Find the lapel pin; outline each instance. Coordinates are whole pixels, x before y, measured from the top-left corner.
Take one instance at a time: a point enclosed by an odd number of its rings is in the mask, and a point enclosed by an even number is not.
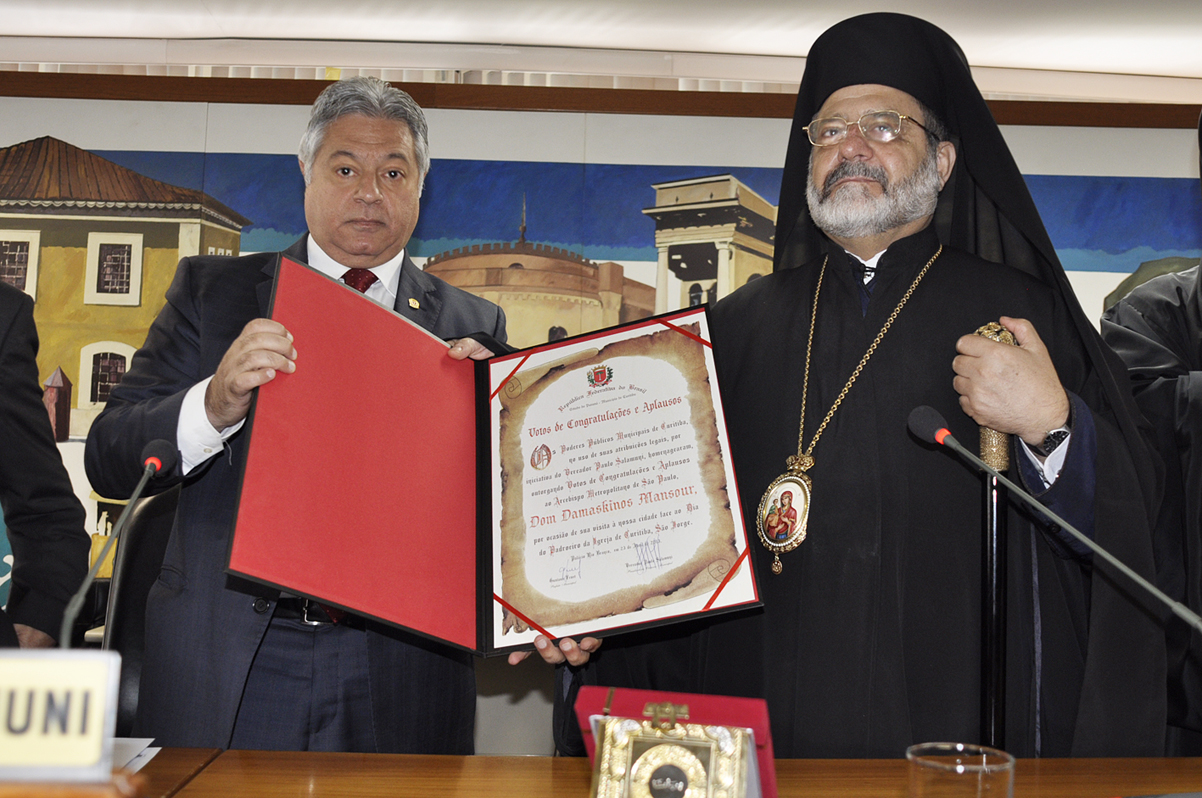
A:
[[[412,297],[408,299],[409,306],[413,309],[420,309],[420,304],[418,300]]]

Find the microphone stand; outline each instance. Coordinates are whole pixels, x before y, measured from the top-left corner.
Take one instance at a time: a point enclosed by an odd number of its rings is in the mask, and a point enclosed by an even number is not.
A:
[[[142,455],[144,466],[142,476],[123,509],[107,541],[76,592],[71,598],[65,608],[60,629],[59,644],[62,649],[71,648],[71,633],[76,619],[86,598],[88,589],[92,584],[101,566],[127,524],[133,508],[145,489],[148,482],[161,471],[173,469],[178,456],[174,446],[163,440],[153,440],[143,448]]]
[[[943,419],[932,408],[921,406],[912,411],[909,422],[910,429],[919,439],[949,448],[978,468],[988,472],[1026,504],[1068,533],[1102,559],[1160,602],[1195,630],[1202,632],[1202,618],[1183,604],[1171,598],[1041,502],[969,451],[950,434]]]

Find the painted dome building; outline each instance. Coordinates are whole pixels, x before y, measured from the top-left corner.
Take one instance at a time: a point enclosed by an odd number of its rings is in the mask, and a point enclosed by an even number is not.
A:
[[[526,241],[524,222],[518,240],[459,248],[429,258],[423,268],[453,285],[494,302],[506,312],[509,344],[522,348],[651,316],[655,307],[655,288],[625,277],[623,265],[612,262],[594,262],[570,250]]]

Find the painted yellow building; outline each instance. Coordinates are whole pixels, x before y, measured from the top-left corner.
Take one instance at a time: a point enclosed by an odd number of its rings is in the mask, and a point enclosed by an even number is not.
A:
[[[53,137],[43,137],[0,149],[0,278],[28,292],[35,299],[35,317],[41,343],[38,360],[40,378],[45,381],[59,366],[74,386],[71,416],[71,437],[84,437],[92,420],[102,407],[110,388],[118,382],[160,308],[180,258],[198,254],[238,254],[242,228],[252,222],[202,192],[159,182]]]

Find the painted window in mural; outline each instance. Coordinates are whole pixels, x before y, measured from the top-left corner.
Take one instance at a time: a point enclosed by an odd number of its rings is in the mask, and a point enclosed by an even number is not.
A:
[[[126,368],[126,358],[122,355],[111,352],[101,352],[94,355],[92,359],[92,383],[90,401],[100,403],[107,402],[110,392],[123,378]]]
[[[34,230],[0,230],[0,281],[6,282],[36,298],[36,289],[41,232]]]
[[[128,294],[130,289],[132,246],[128,244],[101,244],[99,248],[99,258],[96,289],[96,293],[109,294]]]
[[[27,276],[29,256],[29,241],[0,241],[0,279],[21,290],[25,289]]]
[[[136,306],[140,304],[143,250],[142,234],[99,232],[89,232],[85,284],[85,303],[92,304]]]

